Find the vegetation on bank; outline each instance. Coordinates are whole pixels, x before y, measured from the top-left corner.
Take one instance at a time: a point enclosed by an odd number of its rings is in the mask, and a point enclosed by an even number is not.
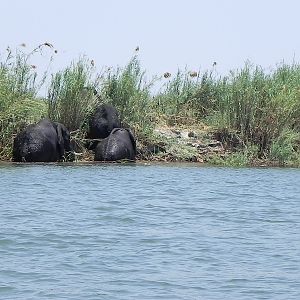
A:
[[[74,62],[67,68],[55,74],[37,74],[37,68],[30,64],[30,58],[35,55],[44,47],[52,48],[52,44],[44,43],[28,54],[18,50],[14,53],[8,48],[5,55],[0,55],[0,160],[10,160],[13,137],[27,125],[47,116],[66,125],[72,133],[73,139],[79,144],[84,139],[88,118],[97,104],[107,102],[116,106],[120,113],[123,124],[134,129],[138,142],[140,159],[199,161],[225,165],[300,165],[300,65],[296,63],[290,64],[281,64],[275,67],[273,71],[267,72],[260,67],[247,63],[241,69],[231,72],[226,76],[218,76],[214,70],[202,72],[179,71],[175,74],[166,73],[149,81],[136,54],[124,68],[106,68],[98,74],[93,62],[84,57]],[[46,81],[49,85],[46,99],[39,98],[38,93]],[[172,129],[176,136],[159,134],[158,128]],[[154,84],[162,87],[154,95],[152,88]],[[180,131],[187,131],[187,138],[182,138]],[[216,144],[223,151],[215,151]],[[202,151],[206,147],[213,151]]]

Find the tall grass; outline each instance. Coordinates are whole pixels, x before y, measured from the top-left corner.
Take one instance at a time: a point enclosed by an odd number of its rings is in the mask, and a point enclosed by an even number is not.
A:
[[[152,117],[153,112],[152,105],[151,88],[154,82],[155,81],[147,82],[145,75],[145,71],[141,69],[140,62],[135,55],[124,68],[111,69],[110,68],[102,79],[102,85],[101,94],[104,99],[116,107],[120,113],[121,120],[125,123],[133,127],[140,132],[149,130],[152,125]]]
[[[246,63],[244,68],[236,72],[231,72],[230,76],[226,79],[226,83],[217,97],[217,102],[216,111],[214,115],[219,127],[225,127],[233,130],[240,134],[245,143],[250,143],[259,145],[259,157],[268,157],[272,141],[280,136],[285,128],[299,130],[300,104],[300,92],[299,88],[300,78],[300,66],[295,64],[290,66],[284,64],[278,67],[272,73],[265,73],[261,67],[253,67]]]
[[[14,54],[10,48],[7,48],[6,56],[0,58],[0,159],[6,159],[10,157],[13,138],[16,133],[29,124],[39,120],[41,117],[46,115],[45,103],[37,98],[37,92],[44,82],[45,77],[37,81],[37,73],[35,70],[34,66],[30,65],[29,59],[33,52],[28,55],[18,50]]]
[[[157,105],[157,109],[165,115],[175,116],[182,120],[186,117],[188,122],[194,119],[198,121],[206,117],[214,112],[216,108],[218,98],[223,91],[224,84],[224,80],[222,80],[215,75],[213,71],[206,71],[202,74],[199,72],[188,72],[187,70],[183,71],[178,70],[177,74],[164,86],[155,98]]]
[[[181,115],[189,110],[188,105],[193,98],[198,84],[199,77],[190,77],[189,73],[185,69],[185,71],[178,70],[175,76],[168,81],[155,98],[157,103],[157,109],[163,113],[167,115]],[[172,74],[166,74],[170,76]]]
[[[80,129],[84,124],[89,114],[94,108],[98,100],[95,94],[97,83],[97,78],[93,78],[93,65],[85,58],[81,58],[76,62],[74,62],[64,70],[52,75],[51,82],[48,92],[48,112],[50,119],[63,123],[69,130],[73,130]]]
[[[37,87],[36,82],[37,74],[34,70],[32,66],[27,63],[27,57],[23,52],[17,51],[14,55],[11,49],[7,47],[7,55],[2,59],[1,57],[0,70],[0,107],[2,111],[21,98],[32,98],[36,95],[37,91]]]
[[[100,74],[94,74],[94,69],[88,60],[83,58],[76,62],[74,62],[64,70],[53,75],[48,93],[49,108],[48,110],[50,118],[63,123],[71,130],[81,129],[86,123],[89,116],[98,104],[103,103],[109,103],[115,106],[119,110],[120,117],[124,124],[128,124],[139,131],[145,131],[146,127],[150,125],[151,105],[151,98],[150,93],[151,83],[146,82],[145,73],[141,68],[140,64],[136,57],[133,57],[125,67],[116,69],[110,68],[104,71]]]
[[[295,63],[289,65],[280,63],[273,71],[267,72],[259,66],[254,66],[247,62],[243,68],[231,72],[226,76],[218,76],[214,71],[198,72],[179,71],[169,79],[170,73],[160,79],[147,80],[146,73],[142,68],[137,56],[134,56],[124,68],[111,68],[97,74],[92,62],[85,58],[79,59],[63,70],[51,76],[47,101],[38,99],[37,94],[46,77],[39,81],[36,70],[29,62],[29,57],[33,54],[26,55],[20,51],[15,54],[9,49],[0,62],[0,159],[9,157],[13,136],[28,124],[36,121],[47,114],[51,119],[65,124],[71,131],[79,129],[83,133],[89,116],[98,103],[110,103],[118,109],[122,122],[135,129],[139,138],[147,138],[162,118],[167,119],[175,118],[177,123],[183,123],[188,126],[192,121],[194,126],[204,122],[218,133],[219,138],[226,143],[226,138],[236,140],[244,149],[242,155],[233,158],[241,162],[253,160],[253,157],[274,159],[283,164],[289,161],[299,160],[300,144],[300,65]],[[158,93],[153,94],[152,90],[153,84],[163,84]],[[233,147],[232,140],[226,144]]]

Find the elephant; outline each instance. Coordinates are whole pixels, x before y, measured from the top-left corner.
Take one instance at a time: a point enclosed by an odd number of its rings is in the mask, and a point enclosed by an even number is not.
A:
[[[61,160],[69,154],[69,160],[74,160],[74,155],[70,143],[70,133],[64,125],[56,122],[53,122],[46,118],[41,120],[36,124],[32,124],[22,131],[15,137],[13,145],[13,161],[20,162],[55,162]]]
[[[125,159],[131,160],[135,160],[136,152],[136,141],[130,129],[124,128],[114,128],[111,132],[109,136],[98,143],[96,147],[95,152],[94,161],[115,161]]]
[[[87,134],[87,138],[92,139],[102,139],[108,137],[111,132],[114,128],[119,128],[121,127],[121,123],[119,117],[119,115],[116,109],[116,108],[111,105],[107,104],[103,104],[99,106],[98,106],[95,111],[94,113],[89,120],[89,129]]]

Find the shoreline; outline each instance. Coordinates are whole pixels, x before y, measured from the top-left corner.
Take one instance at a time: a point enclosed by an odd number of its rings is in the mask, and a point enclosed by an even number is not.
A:
[[[284,169],[289,168],[296,169],[300,169],[298,165],[282,165],[278,163],[269,161],[261,161],[261,163],[256,163],[249,165],[235,165],[217,164],[205,162],[181,161],[169,161],[147,160],[125,161],[116,161],[112,162],[104,161],[94,161],[80,160],[72,162],[15,162],[8,160],[0,160],[0,166],[36,166],[40,165],[47,166],[84,166],[111,165],[120,166],[124,165],[125,166],[178,166],[201,167],[232,168],[240,169],[238,168],[256,168],[260,169],[271,168],[275,168]]]

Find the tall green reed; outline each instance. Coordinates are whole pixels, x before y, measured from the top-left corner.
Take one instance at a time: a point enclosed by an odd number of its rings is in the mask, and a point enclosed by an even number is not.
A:
[[[80,58],[78,61],[74,62],[68,67],[52,76],[50,86],[48,90],[48,114],[51,119],[63,123],[70,130],[80,129],[85,123],[88,116],[95,107],[98,101],[98,99],[95,92],[98,78],[94,76],[94,71],[93,64],[85,58]]]
[[[197,121],[202,120],[216,109],[217,98],[222,91],[223,84],[219,78],[217,78],[213,71],[206,71],[202,73],[198,72],[191,72],[178,70],[177,74],[163,87],[155,98],[157,103],[156,107],[162,114],[180,116],[183,118],[195,118]]]
[[[0,57],[0,159],[10,157],[13,139],[14,135],[29,124],[38,120],[45,115],[45,105],[43,101],[37,99],[37,94],[39,90],[44,83],[46,78],[45,73],[39,80],[35,67],[37,67],[30,64],[30,59],[37,51],[33,51],[27,54],[17,49],[15,53],[8,47],[5,55]],[[36,50],[41,48],[45,44],[41,44]]]
[[[272,141],[278,137],[285,128],[295,128],[299,126],[300,106],[299,87],[300,73],[300,69],[298,65],[280,65],[274,72],[267,73],[260,67],[256,67],[246,64],[244,68],[236,72],[231,72],[222,91],[217,98],[217,104],[215,116],[218,124],[236,131],[243,139],[245,143],[251,143],[259,145],[259,151],[258,155],[261,157],[268,156]]]
[[[152,123],[152,105],[151,88],[155,80],[148,82],[145,75],[145,71],[141,67],[137,56],[134,56],[124,68],[110,69],[105,74],[102,79],[102,85],[101,94],[104,99],[116,107],[120,113],[121,120],[129,125],[134,127],[137,131],[151,131]]]

